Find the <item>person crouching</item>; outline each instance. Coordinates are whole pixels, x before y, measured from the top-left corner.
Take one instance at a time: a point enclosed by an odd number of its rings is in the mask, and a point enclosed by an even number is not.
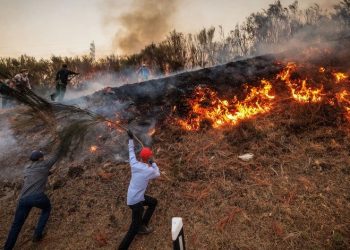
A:
[[[133,133],[128,129],[129,141],[129,160],[131,168],[131,178],[127,195],[127,204],[132,211],[132,221],[128,231],[118,248],[120,250],[128,249],[136,234],[148,234],[152,232],[152,230],[149,226],[149,222],[155,210],[157,203],[157,199],[154,198],[145,194],[149,180],[154,179],[160,176],[160,172],[158,166],[152,159],[152,151],[146,147],[141,150],[140,155],[142,162],[137,160],[134,149]],[[143,206],[148,206],[144,214]]]

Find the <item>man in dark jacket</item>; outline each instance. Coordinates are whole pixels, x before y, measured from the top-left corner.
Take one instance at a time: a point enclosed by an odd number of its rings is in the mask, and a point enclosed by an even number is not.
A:
[[[50,170],[58,159],[60,154],[59,152],[55,153],[50,160],[44,160],[44,154],[40,151],[33,151],[30,157],[31,162],[25,167],[24,174],[24,183],[19,197],[19,201],[16,210],[14,220],[4,247],[5,250],[12,250],[19,234],[24,223],[32,208],[35,207],[40,208],[42,211],[35,230],[33,238],[33,241],[40,241],[43,236],[43,231],[50,215],[51,209],[50,199],[44,193]]]
[[[66,64],[63,64],[61,69],[57,72],[55,82],[56,80],[56,92],[50,96],[52,101],[55,101],[56,97],[58,97],[58,101],[62,101],[64,97],[66,91],[66,87],[68,83],[69,79],[68,79],[70,75],[76,75],[80,74],[69,70],[68,69]]]

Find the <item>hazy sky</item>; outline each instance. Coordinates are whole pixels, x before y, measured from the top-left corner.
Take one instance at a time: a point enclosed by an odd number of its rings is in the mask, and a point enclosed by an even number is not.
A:
[[[97,56],[121,52],[112,48],[113,37],[123,28],[118,17],[128,12],[132,6],[133,0],[0,0],[0,57],[9,56],[15,57],[21,54],[26,54],[38,57],[48,57],[53,54],[67,56],[80,55],[88,52],[90,42],[95,40]],[[205,27],[222,25],[225,31],[232,29],[237,22],[242,22],[251,13],[265,9],[275,0],[177,0],[177,7],[174,11],[169,26],[173,29],[184,32],[196,32]],[[331,6],[341,0],[300,0],[299,3],[302,8],[307,7],[314,3]],[[290,4],[294,0],[281,0],[282,4]],[[173,0],[158,0],[162,1],[175,1]]]

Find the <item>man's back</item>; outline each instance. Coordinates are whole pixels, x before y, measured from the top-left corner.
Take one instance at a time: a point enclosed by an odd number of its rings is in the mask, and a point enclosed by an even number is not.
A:
[[[133,140],[129,140],[129,158],[131,169],[131,178],[128,190],[127,201],[127,205],[132,205],[144,200],[144,194],[146,190],[149,180],[156,178],[160,176],[159,167],[154,163],[149,167],[148,164],[138,161],[136,158],[134,150],[134,144]]]
[[[76,73],[72,71],[71,71],[66,68],[62,68],[57,72],[56,76],[56,80],[60,80],[63,84],[67,84],[68,83],[68,79],[69,75],[72,75]]]
[[[20,198],[36,193],[40,193],[45,191],[46,184],[48,179],[49,172],[54,163],[57,161],[57,155],[50,160],[42,161],[36,161],[29,164],[25,167],[24,174],[24,183],[20,194]]]

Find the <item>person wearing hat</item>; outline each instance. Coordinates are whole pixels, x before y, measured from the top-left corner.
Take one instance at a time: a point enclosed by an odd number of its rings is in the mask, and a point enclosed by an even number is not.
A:
[[[15,83],[16,87],[27,87],[28,89],[32,89],[31,85],[30,84],[28,74],[29,74],[29,70],[27,69],[21,69],[19,73],[14,76],[13,81]]]
[[[51,209],[51,204],[49,199],[45,193],[45,188],[51,168],[56,162],[60,155],[60,151],[56,152],[52,158],[45,161],[43,152],[36,150],[30,154],[30,163],[25,167],[24,174],[24,183],[20,193],[14,219],[5,244],[4,249],[7,250],[13,249],[19,234],[24,223],[32,208],[35,207],[42,210],[33,237],[33,242],[40,241],[43,237],[43,232],[50,215]]]
[[[56,97],[58,97],[58,101],[62,101],[64,97],[69,79],[68,79],[70,75],[78,75],[79,73],[74,72],[70,70],[68,70],[67,64],[63,64],[61,69],[57,72],[55,82],[56,80],[56,92],[50,95],[52,101],[55,101]]]
[[[131,178],[127,195],[127,204],[132,211],[132,221],[128,231],[118,248],[120,250],[128,249],[136,234],[148,234],[152,232],[152,230],[148,225],[157,205],[157,199],[145,194],[149,180],[154,179],[160,176],[160,172],[158,166],[152,159],[153,154],[150,148],[144,147],[139,154],[141,161],[137,161],[134,149],[133,133],[128,129],[129,143],[128,145],[129,149],[129,161],[131,168]],[[144,214],[144,206],[148,206],[145,212]]]

